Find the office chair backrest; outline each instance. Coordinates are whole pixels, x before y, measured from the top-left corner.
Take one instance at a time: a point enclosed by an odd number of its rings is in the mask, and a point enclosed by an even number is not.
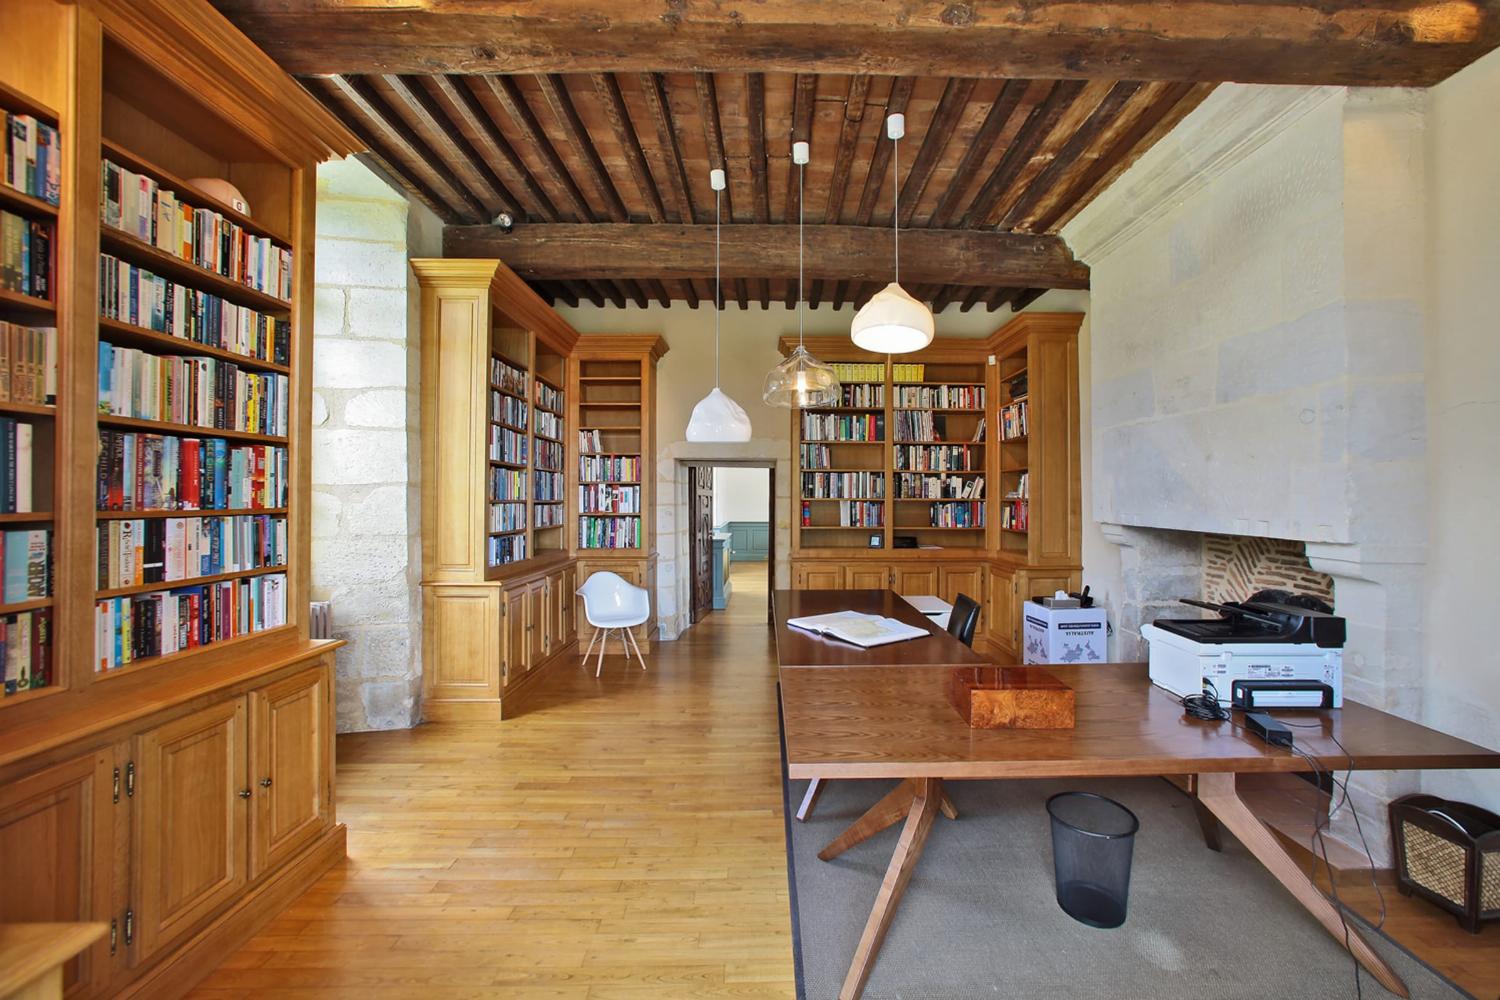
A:
[[[640,614],[644,617],[649,614],[649,595],[647,591],[630,583],[616,573],[605,571],[592,573],[576,593],[584,598],[586,611],[604,616],[627,614]]]
[[[948,632],[967,645],[971,647],[976,629],[980,609],[976,601],[969,597],[960,593],[956,597],[949,617]]]

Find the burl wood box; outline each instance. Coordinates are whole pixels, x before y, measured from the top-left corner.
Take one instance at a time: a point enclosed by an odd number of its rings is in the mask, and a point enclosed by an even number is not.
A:
[[[1054,729],[1074,728],[1075,723],[1075,692],[1045,670],[1037,667],[961,667],[952,671],[949,686],[949,700],[971,728]]]

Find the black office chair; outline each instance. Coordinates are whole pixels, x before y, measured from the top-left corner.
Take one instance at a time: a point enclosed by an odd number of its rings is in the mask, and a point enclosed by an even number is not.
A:
[[[948,632],[968,646],[972,647],[980,611],[979,606],[976,601],[966,595],[959,593],[956,598],[949,616]]]

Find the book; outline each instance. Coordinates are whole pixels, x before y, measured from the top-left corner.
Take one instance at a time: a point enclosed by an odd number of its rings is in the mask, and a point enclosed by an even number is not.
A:
[[[831,637],[866,648],[930,636],[930,632],[891,618],[852,611],[845,611],[826,614],[787,619],[787,625],[825,637]]]
[[[14,604],[50,597],[51,553],[51,532],[46,529],[4,531],[0,545],[3,549],[3,599],[4,604]]]

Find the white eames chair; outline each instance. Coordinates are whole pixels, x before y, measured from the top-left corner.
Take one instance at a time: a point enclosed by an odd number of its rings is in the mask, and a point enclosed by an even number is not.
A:
[[[632,646],[643,670],[647,667],[631,629],[646,622],[650,614],[649,593],[643,588],[633,585],[614,572],[593,572],[576,593],[583,597],[587,622],[596,629],[582,661],[586,665],[597,641],[599,648],[596,669],[596,678],[601,675],[603,658],[610,633],[616,631],[621,632],[621,642],[628,660]]]

